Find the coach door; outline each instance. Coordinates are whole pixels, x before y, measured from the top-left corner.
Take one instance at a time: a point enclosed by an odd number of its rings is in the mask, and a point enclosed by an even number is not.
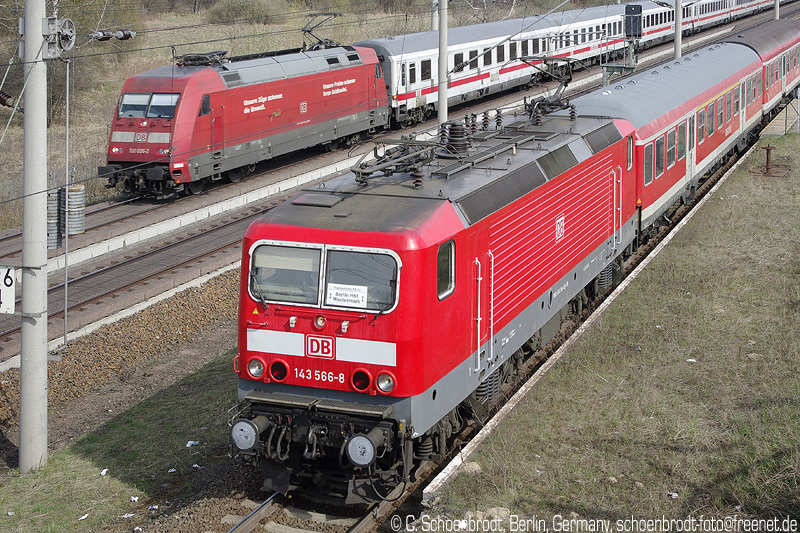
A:
[[[691,182],[695,172],[695,117],[693,114],[689,119],[688,125],[687,146],[686,171],[686,179]]]

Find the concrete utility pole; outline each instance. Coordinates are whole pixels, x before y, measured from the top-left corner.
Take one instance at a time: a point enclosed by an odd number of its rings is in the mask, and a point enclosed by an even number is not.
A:
[[[777,20],[779,19],[779,13],[780,7],[779,9],[780,0],[773,0],[775,1],[774,8],[774,19]]]
[[[47,118],[47,85],[46,66],[42,58],[45,9],[44,0],[25,0],[24,45],[25,75],[28,81],[25,97],[23,163],[23,195],[22,306],[20,379],[20,424],[19,467],[20,473],[26,473],[45,465],[47,461],[48,384],[47,375],[47,197]]]
[[[431,31],[438,31],[438,0],[432,0],[431,5]]]
[[[440,128],[448,119],[448,86],[449,82],[448,73],[448,42],[447,38],[448,28],[447,0],[439,0],[439,49],[438,72],[438,124]]]
[[[674,43],[675,47],[674,52],[674,57],[677,61],[681,58],[682,52],[682,0],[675,0],[675,34]]]

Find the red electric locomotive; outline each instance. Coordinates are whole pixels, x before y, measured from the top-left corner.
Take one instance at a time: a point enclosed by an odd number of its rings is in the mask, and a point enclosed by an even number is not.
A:
[[[124,85],[111,130],[107,155],[108,165],[98,168],[99,175],[108,177],[110,188],[120,183],[125,192],[165,198],[185,190],[194,194],[203,190],[206,182],[224,177],[236,181],[251,171],[257,162],[314,145],[356,141],[363,133],[388,127],[388,103],[380,66],[373,50],[359,47],[336,47],[302,52],[270,54],[265,57],[224,58],[224,52],[184,56],[178,66],[160,68],[130,77]]]
[[[238,458],[263,465],[264,489],[288,490],[305,487],[343,497],[350,504],[379,499],[410,478],[416,460],[440,456],[466,416],[483,417],[501,397],[500,386],[514,378],[527,355],[545,345],[581,312],[588,299],[610,287],[623,260],[661,215],[692,194],[702,174],[738,147],[772,112],[776,100],[750,84],[776,60],[783,66],[776,78],[785,95],[797,85],[800,22],[774,21],[723,43],[580,97],[567,109],[542,116],[546,102],[534,103],[527,114],[499,127],[478,126],[474,119],[450,125],[446,142],[423,142],[408,138],[375,153],[375,160],[355,166],[352,173],[306,191],[254,221],[244,237],[239,315],[239,352],[234,361],[240,402],[231,420],[231,450]],[[748,118],[757,93],[766,107],[760,119]],[[711,104],[722,101],[723,108],[707,115],[714,126],[702,119]]]

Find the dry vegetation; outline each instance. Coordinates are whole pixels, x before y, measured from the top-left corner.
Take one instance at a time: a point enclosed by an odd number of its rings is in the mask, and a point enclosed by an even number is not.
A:
[[[609,519],[739,515],[767,518],[800,514],[800,377],[800,224],[800,174],[796,170],[786,179],[755,177],[745,169],[732,177],[575,346],[488,441],[476,458],[483,472],[461,476],[446,495],[443,506],[465,512],[501,506],[520,516],[573,516]],[[774,143],[790,168],[800,167],[800,138],[793,136]],[[759,149],[751,166],[764,165],[764,155]]]

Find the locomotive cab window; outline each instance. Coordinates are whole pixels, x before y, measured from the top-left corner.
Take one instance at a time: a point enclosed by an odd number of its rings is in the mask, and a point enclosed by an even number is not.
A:
[[[455,244],[452,240],[440,246],[437,257],[437,289],[438,299],[442,300],[454,292],[455,282]]]
[[[273,301],[316,305],[318,301],[318,294],[321,250],[316,248],[306,248],[272,245],[260,245],[253,251],[250,278],[250,291],[255,298],[264,301]]]
[[[330,250],[327,255],[326,280],[324,301],[326,306],[364,309],[383,312],[395,306],[398,270],[397,262],[391,255],[380,253],[371,253],[356,251],[346,251]]]
[[[210,99],[209,95],[204,95],[202,101],[200,110],[198,116],[205,116],[211,113]]]
[[[330,307],[385,312],[390,310],[396,305],[399,268],[399,261],[389,252],[329,249],[325,247],[275,244],[257,244],[251,253],[251,267],[249,285],[251,297],[263,303],[280,303]]]
[[[122,95],[119,106],[118,117],[149,118],[170,118],[174,117],[175,109],[177,105],[180,95],[179,93],[126,93]]]
[[[634,141],[632,136],[629,136],[627,140],[627,170],[629,171],[632,169],[633,165]]]

